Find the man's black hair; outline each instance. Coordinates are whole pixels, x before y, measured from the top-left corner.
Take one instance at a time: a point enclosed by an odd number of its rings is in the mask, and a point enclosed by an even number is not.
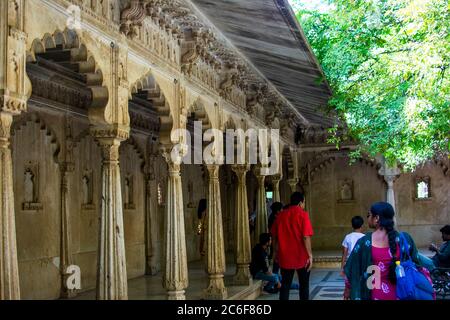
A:
[[[440,229],[440,232],[446,234],[446,235],[450,235],[450,225],[445,225],[444,227]]]
[[[302,202],[304,202],[304,194],[300,192],[295,192],[291,195],[290,200],[290,204],[293,205],[298,205]]]
[[[360,216],[354,216],[351,220],[352,228],[356,230],[356,229],[360,229],[364,223],[364,221],[362,217]]]
[[[261,234],[260,234],[259,238],[259,242],[261,245],[265,245],[266,244],[270,241],[271,237],[271,234],[269,233],[263,233]]]

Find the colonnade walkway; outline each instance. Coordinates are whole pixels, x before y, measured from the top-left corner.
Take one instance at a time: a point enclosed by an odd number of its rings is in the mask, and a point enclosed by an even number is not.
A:
[[[310,300],[342,300],[344,288],[344,280],[340,273],[340,265],[341,253],[338,251],[315,251],[314,267],[311,273],[310,282]],[[155,276],[144,276],[128,280],[128,298],[131,300],[163,300],[167,299],[166,291],[162,286],[162,272]],[[225,275],[225,284],[228,290],[228,300],[278,300],[279,294],[269,294],[262,291],[262,282],[253,280],[252,286],[233,286],[233,276],[236,270],[236,265],[232,264],[227,264],[227,269]],[[208,276],[205,270],[205,261],[189,262],[189,285],[186,291],[186,300],[198,300],[202,299],[202,294],[208,283]],[[90,290],[79,294],[73,299],[84,300],[95,300],[95,290]],[[299,290],[290,290],[290,300],[299,300]],[[420,248],[419,251],[428,256],[432,256],[432,253],[425,248]],[[298,282],[296,275],[293,280]]]

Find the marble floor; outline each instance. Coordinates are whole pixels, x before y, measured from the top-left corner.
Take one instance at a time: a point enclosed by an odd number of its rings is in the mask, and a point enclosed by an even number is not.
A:
[[[320,268],[311,270],[310,283],[310,300],[342,300],[344,288],[344,280],[340,273],[338,269],[318,269]],[[257,299],[260,300],[278,300],[280,295],[276,294],[269,294],[265,292]],[[293,290],[293,288],[290,292],[290,300],[299,300],[299,290]],[[298,283],[297,276],[295,276],[294,281]]]
[[[128,280],[128,296],[130,300],[166,300],[167,297],[166,292],[162,285],[162,276],[161,273],[155,276],[145,276]],[[198,300],[202,299],[203,290],[208,286],[208,279],[203,262],[199,261],[189,263],[189,284],[186,290],[186,300]],[[243,286],[236,286],[232,285],[233,277],[235,270],[235,265],[228,265],[224,278],[226,286],[228,290],[228,299],[238,299],[245,293],[249,291],[249,287]],[[79,294],[73,299],[78,300],[95,300],[95,290],[90,290]],[[261,287],[261,281],[256,281],[253,286],[255,289]]]
[[[328,251],[316,253],[316,257],[336,258],[337,260],[331,263],[328,262],[324,265],[330,265],[326,268],[314,268],[311,273],[310,282],[310,298],[313,300],[341,300],[344,288],[344,279],[340,276],[338,267],[339,263],[340,252],[336,251]],[[145,276],[128,280],[129,300],[166,300],[166,292],[162,285],[162,278],[161,274],[154,276]],[[202,294],[208,283],[203,261],[189,262],[189,284],[186,290],[186,299],[191,300],[197,300],[202,299]],[[243,295],[250,288],[243,286],[232,286],[232,279],[235,272],[235,265],[228,264],[224,279],[228,292],[228,298],[233,300],[242,299]],[[95,290],[90,290],[79,294],[73,299],[86,300],[91,300],[95,299]],[[264,292],[257,300],[278,300],[278,294],[268,294]],[[299,290],[291,290],[290,295],[290,300],[299,300]],[[432,255],[426,248],[420,248],[419,251],[428,256]],[[253,292],[260,282],[256,282],[252,288]],[[297,281],[295,276],[294,281]]]

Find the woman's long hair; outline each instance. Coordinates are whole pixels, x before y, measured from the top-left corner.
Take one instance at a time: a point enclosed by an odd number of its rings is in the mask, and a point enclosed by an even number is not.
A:
[[[207,208],[207,200],[205,199],[201,199],[199,202],[197,214],[198,214],[198,219],[202,219],[203,215]]]
[[[392,256],[392,259],[389,270],[389,278],[392,283],[396,284],[396,276],[395,272],[397,256],[397,244],[396,240],[397,236],[397,232],[395,228],[394,218],[395,212],[391,204],[384,202],[377,202],[370,207],[370,213],[374,216],[379,216],[379,227],[385,230],[388,236],[390,252]]]

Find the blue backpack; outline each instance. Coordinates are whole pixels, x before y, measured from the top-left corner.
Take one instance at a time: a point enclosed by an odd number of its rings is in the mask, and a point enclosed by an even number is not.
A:
[[[434,300],[434,290],[432,284],[420,267],[417,267],[410,257],[410,246],[403,233],[400,233],[400,242],[401,258],[403,252],[406,253],[407,260],[400,262],[405,272],[405,277],[397,277],[396,293],[399,300]]]

